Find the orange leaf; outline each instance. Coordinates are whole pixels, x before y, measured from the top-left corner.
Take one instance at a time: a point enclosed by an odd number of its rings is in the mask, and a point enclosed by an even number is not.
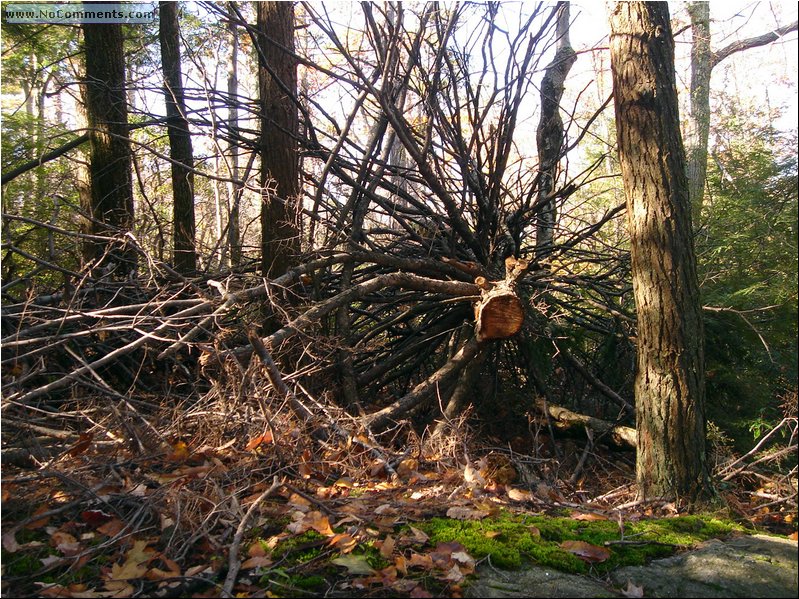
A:
[[[328,543],[329,546],[336,547],[343,553],[349,553],[357,547],[357,542],[351,535],[344,533],[340,533],[333,536]]]
[[[433,561],[431,556],[426,554],[412,553],[410,557],[407,561],[407,567],[420,567],[424,569],[428,570],[433,568]]]
[[[188,447],[186,443],[182,441],[178,441],[172,445],[172,452],[167,456],[167,460],[172,461],[179,462],[184,461],[188,458],[190,453]]]
[[[327,536],[333,536],[336,534],[331,527],[328,518],[318,511],[314,511],[306,514],[306,521],[308,521],[309,527],[312,528],[321,534]]]
[[[582,541],[564,541],[559,545],[562,549],[573,554],[579,558],[589,563],[598,563],[606,561],[612,555],[608,549],[590,544]]]
[[[49,516],[38,520],[31,522],[25,526],[25,529],[30,530],[34,530],[42,527],[47,524],[49,520]],[[42,505],[34,512],[33,516],[41,514],[49,510],[49,507],[46,505]]]
[[[75,457],[86,451],[90,446],[94,437],[93,433],[81,433],[77,442],[72,445],[67,451],[67,454],[72,457]]]
[[[248,442],[246,446],[246,450],[250,451],[255,449],[261,445],[264,445],[273,443],[273,437],[272,432],[268,430],[264,432],[264,434],[253,438]]]

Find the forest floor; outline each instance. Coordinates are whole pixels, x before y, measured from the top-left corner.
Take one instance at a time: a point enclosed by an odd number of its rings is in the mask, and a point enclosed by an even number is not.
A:
[[[585,445],[587,458],[565,467],[570,448],[559,447],[560,460],[516,452],[509,447],[480,447],[450,438],[425,454],[410,450],[388,463],[376,458],[365,438],[319,445],[295,429],[201,447],[181,440],[155,453],[87,433],[28,459],[4,459],[2,494],[2,595],[24,597],[253,597],[348,596],[368,597],[559,596],[541,580],[555,580],[561,596],[796,596],[796,501],[768,501],[782,492],[762,477],[749,489],[740,480],[719,484],[719,500],[713,513],[688,514],[671,501],[636,502],[632,483],[631,452]],[[709,564],[719,575],[697,574],[697,564]],[[733,564],[747,583],[733,588]],[[706,586],[684,586],[697,576]],[[760,531],[780,537],[749,536]]]

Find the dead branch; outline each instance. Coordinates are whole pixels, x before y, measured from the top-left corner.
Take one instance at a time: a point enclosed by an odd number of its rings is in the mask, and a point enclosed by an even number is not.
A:
[[[637,443],[636,436],[636,429],[611,423],[601,419],[577,413],[557,405],[546,403],[539,399],[536,403],[536,407],[543,413],[547,414],[552,418],[555,427],[564,430],[583,427],[588,427],[602,437],[606,437],[616,445],[622,447],[636,447]]]

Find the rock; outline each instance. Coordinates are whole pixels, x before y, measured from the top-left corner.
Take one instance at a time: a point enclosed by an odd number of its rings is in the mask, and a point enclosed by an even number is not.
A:
[[[539,597],[566,598],[615,597],[619,596],[591,579],[583,576],[565,573],[556,570],[535,566],[529,566],[517,571],[499,570],[486,565],[481,565],[476,572],[478,579],[466,589],[465,596],[475,598],[526,597],[535,598]]]
[[[733,539],[725,542],[714,539],[707,542],[695,550],[652,562],[647,566],[622,568],[611,573],[611,578],[617,587],[625,587],[629,581],[638,586],[643,586],[645,597],[693,597],[702,598],[725,597],[758,597],[763,598],[796,597],[798,589],[797,580],[797,543],[786,539],[761,535],[752,535]]]
[[[478,579],[466,589],[465,596],[493,598],[508,597],[622,597],[622,588],[643,587],[643,597],[663,598],[676,597],[717,598],[769,598],[796,597],[799,590],[797,579],[798,566],[797,543],[783,538],[760,535],[737,537],[726,541],[713,539],[692,550],[667,558],[653,561],[649,565],[624,567],[609,573],[611,584],[604,585],[593,579],[533,565],[518,571],[503,571],[483,564],[476,571]]]

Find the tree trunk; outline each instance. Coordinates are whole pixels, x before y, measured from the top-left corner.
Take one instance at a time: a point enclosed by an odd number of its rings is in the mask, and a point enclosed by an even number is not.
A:
[[[238,30],[236,20],[235,2],[228,2],[228,13],[229,17],[228,30],[230,34],[230,53],[227,82],[228,102],[228,126],[230,135],[229,148],[230,179],[234,180],[228,183],[228,190],[230,210],[229,214],[228,235],[230,266],[235,268],[241,261],[241,252],[240,225],[239,220],[242,189],[238,183],[239,173],[238,155],[239,147],[236,138],[239,126],[238,113],[238,49],[239,45]]]
[[[86,62],[85,99],[88,126],[90,130],[90,159],[91,205],[83,207],[91,221],[87,227],[92,234],[114,236],[132,230],[134,221],[131,166],[131,150],[128,135],[128,114],[125,90],[125,70],[122,27],[119,23],[87,24],[83,25]],[[109,266],[113,261],[117,275],[124,275],[135,269],[136,257],[134,249],[125,243],[121,246],[92,241],[85,246],[84,253],[87,261],[94,261],[97,266],[102,258]]]
[[[690,103],[690,111],[686,131],[687,173],[694,225],[698,225],[703,204],[706,178],[710,121],[710,86],[712,71],[715,66],[732,54],[771,43],[790,32],[798,30],[799,23],[795,22],[764,34],[734,42],[714,53],[711,48],[710,19],[710,2],[696,1],[688,3],[688,11],[691,19],[692,33]]]
[[[655,2],[618,2],[611,11],[611,60],[620,162],[626,197],[631,244],[632,274],[638,325],[638,349],[635,388],[638,437],[637,480],[641,497],[666,496],[696,500],[710,491],[705,452],[704,370],[702,317],[691,226],[691,211],[680,128],[674,66],[674,50],[667,3]]]
[[[567,75],[577,58],[569,39],[569,2],[559,2],[559,10],[557,20],[558,49],[551,63],[547,68],[541,84],[541,117],[537,131],[537,146],[539,161],[539,182],[538,201],[540,205],[537,221],[536,234],[536,258],[542,258],[551,253],[554,243],[554,233],[557,220],[557,210],[555,201],[552,197],[557,176],[557,169],[562,153],[564,137],[563,123],[560,113],[560,102],[564,92],[564,83]]]
[[[710,105],[709,98],[712,67],[711,63],[712,53],[710,45],[710,3],[702,0],[688,3],[688,11],[691,19],[692,29],[690,107],[685,143],[687,163],[687,176],[694,223],[699,223],[703,201],[707,167],[708,141],[710,125]]]
[[[299,251],[299,234],[296,211],[299,192],[297,137],[298,129],[298,116],[295,101],[297,90],[297,62],[293,55],[294,47],[294,2],[257,2],[258,55],[259,61],[258,73],[261,108],[261,138],[260,142],[262,203],[261,217],[262,235],[262,268],[265,275],[271,277],[283,274],[292,263]]]
[[[180,61],[180,41],[177,8],[177,3],[161,1],[159,5],[159,32],[164,80],[168,137],[169,135],[173,192],[174,266],[178,272],[188,273],[196,270],[194,196],[193,195],[193,155],[191,137],[187,120]]]

